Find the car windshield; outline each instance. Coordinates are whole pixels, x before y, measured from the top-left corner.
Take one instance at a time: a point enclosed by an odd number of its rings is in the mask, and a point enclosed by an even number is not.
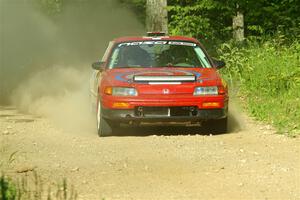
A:
[[[206,55],[200,47],[196,44],[191,42],[175,41],[140,41],[136,42],[127,42],[118,44],[114,49],[109,62],[109,68],[134,68],[157,67],[193,67],[210,68],[212,67]]]

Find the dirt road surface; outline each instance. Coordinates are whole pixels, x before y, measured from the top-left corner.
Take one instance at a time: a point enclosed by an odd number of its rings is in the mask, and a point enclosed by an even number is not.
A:
[[[45,184],[53,184],[65,177],[76,189],[79,195],[79,199],[91,200],[96,199],[179,199],[293,199],[300,199],[300,138],[290,138],[282,135],[274,134],[272,127],[255,122],[247,117],[241,122],[235,122],[230,134],[215,135],[195,130],[195,128],[174,128],[166,127],[146,128],[134,130],[125,130],[123,135],[103,138],[99,138],[93,131],[81,131],[80,133],[64,130],[57,127],[48,119],[20,113],[13,107],[0,107],[0,154],[1,170],[13,177],[18,177],[20,169],[33,168],[40,174]]]

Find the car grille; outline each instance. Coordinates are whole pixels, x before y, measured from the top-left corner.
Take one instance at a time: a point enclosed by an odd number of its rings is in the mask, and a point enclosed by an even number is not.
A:
[[[139,117],[160,117],[187,116],[196,116],[197,114],[197,108],[196,106],[192,106],[174,107],[144,107],[140,106],[135,108],[135,115]]]

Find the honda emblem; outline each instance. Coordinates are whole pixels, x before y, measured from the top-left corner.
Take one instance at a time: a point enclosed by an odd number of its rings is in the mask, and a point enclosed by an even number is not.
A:
[[[162,90],[163,94],[169,94],[170,93],[169,89],[164,89]]]

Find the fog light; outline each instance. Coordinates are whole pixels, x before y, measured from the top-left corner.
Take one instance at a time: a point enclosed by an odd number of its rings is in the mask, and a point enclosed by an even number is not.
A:
[[[202,102],[202,106],[205,108],[206,107],[220,107],[220,102],[205,102],[203,104]]]
[[[117,102],[113,103],[112,107],[115,108],[129,108],[130,104],[129,103],[121,102]]]

